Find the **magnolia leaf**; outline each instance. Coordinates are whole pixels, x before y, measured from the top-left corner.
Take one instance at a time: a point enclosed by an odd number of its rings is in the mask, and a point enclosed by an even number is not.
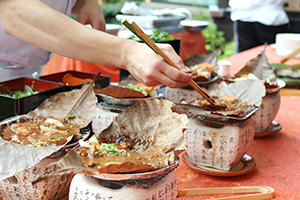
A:
[[[263,52],[248,62],[246,64],[236,75],[239,76],[241,76],[245,74],[249,74],[251,73],[253,74],[261,80],[265,81],[272,84],[277,85],[277,82],[274,71],[273,71],[272,67],[269,63],[264,51],[261,51]]]
[[[38,107],[34,110],[28,113],[27,116],[33,116],[52,117],[60,119],[64,117],[69,114],[79,116],[81,117],[76,119],[71,122],[76,124],[80,127],[86,127],[96,115],[96,108],[97,98],[93,92],[93,88],[89,85],[85,85],[80,89],[76,89],[69,92],[65,92],[59,93],[47,99]],[[18,172],[25,170],[33,166],[39,162],[43,159],[58,152],[64,145],[59,146],[39,147],[28,146],[20,144],[11,143],[7,141],[0,138],[0,147],[2,155],[6,155],[0,157],[0,162],[2,163],[0,166],[0,180],[7,178],[14,175]],[[2,126],[9,123],[14,121],[14,117],[11,119],[5,120],[0,123]],[[67,141],[69,142],[73,137],[69,137]]]

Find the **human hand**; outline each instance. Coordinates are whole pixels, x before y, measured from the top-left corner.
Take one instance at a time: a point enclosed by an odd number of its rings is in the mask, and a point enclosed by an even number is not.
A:
[[[78,18],[78,22],[79,22],[85,25],[86,24],[91,24],[91,25],[93,28],[98,30],[105,31],[105,19],[103,13],[103,11],[99,3],[95,0],[78,0],[77,4],[74,7],[72,11],[73,12],[77,14]]]
[[[156,44],[170,59],[179,69],[175,68],[164,61],[162,57],[154,52],[145,44],[141,43],[138,43],[131,47],[126,57],[130,59],[130,63],[126,65],[126,69],[138,80],[144,84],[148,86],[153,86],[162,84],[172,88],[183,87],[187,85],[193,79],[192,75],[186,73],[187,71],[183,62],[181,58],[175,52],[171,45],[167,44]]]

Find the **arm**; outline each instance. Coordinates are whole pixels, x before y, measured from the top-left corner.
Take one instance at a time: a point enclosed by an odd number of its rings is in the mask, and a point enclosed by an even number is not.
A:
[[[144,44],[111,35],[104,32],[89,28],[62,14],[54,10],[38,0],[0,0],[0,16],[2,27],[5,32],[25,41],[39,47],[58,54],[75,59],[105,65],[118,67],[127,70],[133,74],[138,80],[147,85],[152,85],[163,84],[172,87],[181,87],[187,85],[192,78],[192,76],[185,73],[172,67],[162,60],[160,56],[156,54],[148,47]],[[184,68],[182,60],[169,45],[160,46],[165,52],[180,68]]]
[[[78,0],[72,10],[72,14],[78,16],[78,22],[79,22],[85,25],[86,24],[91,24],[93,28],[98,30],[105,31],[105,20],[102,9],[97,0]]]

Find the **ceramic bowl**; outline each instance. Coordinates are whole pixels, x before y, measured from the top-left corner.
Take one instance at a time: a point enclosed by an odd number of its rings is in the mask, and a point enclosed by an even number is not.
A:
[[[186,130],[184,134],[186,146],[186,151],[188,155],[192,162],[196,165],[210,167],[221,170],[229,171],[232,168],[238,163],[245,154],[250,146],[253,140],[255,131],[254,128],[254,121],[251,117],[246,120],[241,121],[233,123],[226,122],[206,121],[198,119],[190,118],[189,123]]]
[[[281,80],[277,80],[279,87],[277,88],[271,88],[266,90],[266,95],[267,96],[263,97],[262,102],[259,109],[254,113],[255,132],[264,132],[275,118],[279,110],[280,104],[280,88],[282,88],[285,86],[285,82]]]

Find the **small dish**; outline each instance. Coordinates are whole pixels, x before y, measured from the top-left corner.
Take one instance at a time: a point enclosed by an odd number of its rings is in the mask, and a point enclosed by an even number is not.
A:
[[[264,132],[255,132],[255,137],[260,137],[272,135],[280,131],[282,128],[281,124],[274,120],[271,123]]]
[[[188,156],[186,152],[185,152],[182,157],[183,162],[188,166],[194,170],[200,173],[207,174],[205,175],[218,176],[226,177],[242,175],[248,173],[253,170],[256,165],[256,163],[254,159],[250,156],[246,154],[243,157],[231,170],[227,171],[217,169],[203,166],[195,165]]]

